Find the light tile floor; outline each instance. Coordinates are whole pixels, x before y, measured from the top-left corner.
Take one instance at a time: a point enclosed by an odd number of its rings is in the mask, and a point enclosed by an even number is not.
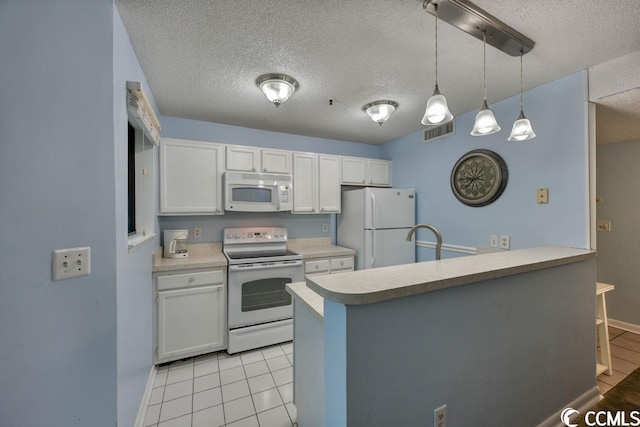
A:
[[[230,356],[225,351],[183,360],[160,366],[155,380],[148,407],[144,425],[156,427],[287,427],[296,426],[296,410],[293,404],[293,346],[289,343],[267,347]]]
[[[597,383],[601,393],[605,393],[637,368],[640,368],[640,335],[609,326],[609,338],[613,369],[613,374],[610,376],[602,374],[597,377]]]

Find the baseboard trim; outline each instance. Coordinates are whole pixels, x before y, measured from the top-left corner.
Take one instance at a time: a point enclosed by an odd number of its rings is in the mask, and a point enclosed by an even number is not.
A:
[[[583,414],[594,405],[600,401],[601,396],[598,387],[594,385],[594,386],[578,397],[560,409],[537,426],[540,427],[563,427],[565,426],[561,421],[560,417],[564,409],[568,408],[572,408]]]
[[[150,399],[157,372],[157,366],[153,365],[150,372],[145,388],[136,419],[134,426],[137,427],[144,427],[144,423],[146,416],[148,407],[148,403]]]
[[[443,244],[441,250],[445,251],[475,255],[476,253],[476,247],[470,247],[448,244]],[[416,246],[435,249],[437,243],[428,241],[416,241]]]
[[[629,323],[614,319],[608,318],[608,325],[616,328],[620,329],[637,334],[640,334],[640,325]]]

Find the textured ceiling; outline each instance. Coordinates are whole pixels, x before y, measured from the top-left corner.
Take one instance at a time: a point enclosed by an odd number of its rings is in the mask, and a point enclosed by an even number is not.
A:
[[[288,133],[375,144],[379,144],[419,130],[426,101],[434,89],[434,17],[423,11],[421,0],[260,0],[117,0],[117,5],[162,115],[208,121]],[[535,49],[524,57],[525,90],[638,50],[640,45],[640,0],[618,0],[605,3],[587,0],[474,0],[477,5],[535,41]],[[482,42],[445,23],[439,24],[439,85],[453,113],[457,115],[480,108],[482,100]],[[517,94],[519,90],[519,60],[488,46],[487,51],[487,97],[490,104]],[[269,103],[255,85],[257,76],[272,72],[286,73],[299,80],[300,88],[287,102],[277,109]],[[383,126],[378,126],[363,113],[362,106],[377,99],[390,99],[399,103],[398,109]]]
[[[599,99],[596,101],[596,140],[598,145],[622,142],[636,141],[640,140],[640,87]]]

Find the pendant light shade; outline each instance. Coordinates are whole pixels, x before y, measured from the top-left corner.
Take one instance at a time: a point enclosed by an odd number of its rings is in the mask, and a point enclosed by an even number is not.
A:
[[[483,55],[484,61],[483,60],[484,68],[484,98],[481,110],[477,113],[475,123],[471,133],[472,136],[481,136],[493,134],[501,130],[501,129],[496,120],[493,112],[489,108],[486,99],[486,31],[483,31],[483,47],[484,51]]]
[[[365,105],[363,109],[370,117],[373,121],[377,123],[381,126],[390,116],[398,106],[397,102],[386,100],[380,100]]]
[[[257,78],[256,82],[257,86],[261,89],[269,101],[273,103],[277,108],[283,103],[296,91],[299,86],[298,82],[291,77],[283,74],[266,74]]]
[[[524,116],[523,109],[523,68],[522,59],[523,53],[521,50],[520,55],[520,112],[518,117],[514,123],[510,136],[508,137],[508,141],[521,141],[533,139],[536,135],[533,130],[530,121]]]
[[[435,88],[432,96],[428,99],[425,113],[421,121],[422,125],[437,125],[446,123],[452,120],[453,116],[448,107],[446,99],[439,91],[437,76],[438,70],[438,20],[437,9],[438,5],[434,3],[435,11]],[[425,2],[424,6],[425,8],[429,2]]]
[[[496,120],[493,111],[489,109],[485,99],[482,106],[481,110],[477,113],[475,122],[474,127],[471,132],[471,136],[478,136],[489,135],[497,132],[501,130],[501,129]]]

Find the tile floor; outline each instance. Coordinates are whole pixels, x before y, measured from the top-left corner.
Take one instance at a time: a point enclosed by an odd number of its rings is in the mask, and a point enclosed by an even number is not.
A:
[[[291,342],[229,356],[226,351],[183,360],[160,366],[154,384],[149,403],[144,425],[156,427],[287,427],[296,426],[296,410],[293,404],[293,348]]]
[[[613,373],[611,376],[602,374],[597,377],[597,381],[601,394],[605,393],[637,368],[640,368],[640,335],[609,326],[609,334],[610,348],[612,357]]]

